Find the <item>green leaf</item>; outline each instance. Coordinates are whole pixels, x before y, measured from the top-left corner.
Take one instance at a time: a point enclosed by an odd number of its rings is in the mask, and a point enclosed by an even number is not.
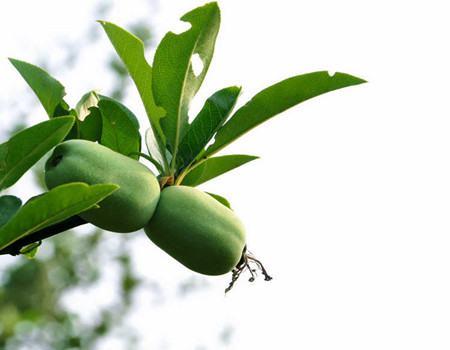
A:
[[[161,130],[159,123],[160,118],[164,116],[165,111],[156,105],[153,95],[152,86],[152,68],[148,63],[145,57],[145,50],[143,42],[136,36],[118,26],[112,23],[104,21],[99,21],[105,31],[117,53],[125,65],[139,92],[152,127],[158,138],[158,142],[164,144],[164,135]]]
[[[217,152],[244,134],[265,121],[286,110],[304,101],[322,94],[342,88],[363,83],[366,81],[344,73],[337,73],[331,76],[327,71],[309,73],[289,78],[267,88],[256,95],[245,105],[236,111],[230,119],[217,133],[215,137],[215,141],[207,150],[203,156],[207,157]]]
[[[22,203],[20,199],[14,196],[9,195],[5,195],[0,197],[0,227],[7,223],[10,218],[18,211],[21,206]]]
[[[153,130],[152,128],[148,128],[145,134],[145,139],[148,152],[150,156],[158,165],[159,171],[163,170],[166,158],[163,156],[158,145],[158,143]]]
[[[230,202],[225,198],[219,195],[208,192],[205,192],[209,195],[215,199],[222,204],[232,210]]]
[[[65,138],[74,123],[74,118],[70,116],[66,117],[61,117],[40,123],[31,127],[21,131],[15,135],[5,143],[0,144],[0,190],[11,186],[44,155]]]
[[[82,96],[82,97],[75,107],[75,109],[77,116],[78,120],[83,121],[87,118],[86,117],[90,114],[90,108],[93,107],[97,107],[98,103],[100,99],[96,92],[95,91],[91,91]]]
[[[37,96],[48,115],[51,118],[68,114],[69,109],[67,104],[64,100],[65,92],[64,86],[57,80],[52,77],[44,70],[36,66],[26,62],[11,58],[9,60],[18,71]]]
[[[100,110],[96,107],[90,107],[89,112],[90,112],[83,121],[79,122],[79,129],[80,133],[79,138],[95,142],[101,140],[102,130],[102,116]]]
[[[20,208],[16,213],[5,225],[0,228],[0,250],[6,247],[21,238],[46,227],[57,223],[91,208],[93,208],[99,202],[119,188],[116,184],[101,184],[89,186],[83,183],[70,183],[56,187],[50,191],[31,199]]]
[[[199,185],[211,179],[223,174],[236,168],[244,164],[253,160],[259,158],[255,156],[243,155],[227,155],[224,156],[209,158],[195,166],[190,170],[181,182],[181,185],[191,186],[194,187]]]
[[[188,165],[199,156],[217,131],[223,124],[230,114],[236,103],[241,90],[240,87],[233,86],[220,90],[207,99],[202,109],[189,127],[189,128],[179,147],[179,162],[178,166],[182,168]]]
[[[35,242],[28,245],[22,248],[20,251],[21,254],[24,255],[29,259],[33,259],[36,255],[42,243],[42,241],[38,241],[40,242]]]
[[[102,116],[102,125],[101,144],[115,151],[128,156],[132,153],[139,153],[141,149],[141,139],[137,120],[133,113],[122,104],[112,99],[101,98],[101,99],[98,105]],[[133,155],[132,158],[138,159],[139,155]]]
[[[173,163],[176,158],[178,146],[184,134],[188,121],[188,110],[190,102],[197,92],[203,81],[209,67],[213,54],[215,42],[220,25],[220,11],[216,3],[209,3],[184,15],[181,20],[191,24],[191,28],[183,33],[178,35],[172,32],[166,34],[159,45],[156,51],[153,64],[153,92],[156,103],[165,109],[166,115],[160,120],[160,124],[173,157]],[[193,58],[199,58],[203,66],[201,72],[196,76],[193,67]]]

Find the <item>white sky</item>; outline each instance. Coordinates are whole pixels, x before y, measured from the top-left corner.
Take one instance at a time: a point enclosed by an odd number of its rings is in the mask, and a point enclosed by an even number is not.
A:
[[[222,1],[222,27],[214,60],[194,108],[217,88],[240,83],[244,88],[242,102],[267,85],[294,74],[325,69],[350,73],[368,79],[370,84],[342,90],[312,100],[263,125],[228,148],[225,153],[244,153],[259,155],[261,159],[204,186],[208,190],[225,195],[248,227],[248,245],[265,263],[275,278],[271,283],[257,282],[250,286],[243,279],[226,299],[221,293],[230,276],[211,279],[212,288],[186,300],[180,300],[155,310],[143,295],[140,309],[130,321],[141,325],[146,337],[145,349],[155,348],[163,335],[170,339],[165,345],[167,349],[193,349],[194,344],[205,342],[214,350],[220,347],[211,336],[225,324],[236,326],[231,349],[303,349],[312,350],[347,349],[448,349],[450,318],[450,229],[449,104],[450,52],[448,44],[449,25],[447,1],[358,1],[354,0],[276,1],[247,0],[243,1]],[[20,79],[4,59],[7,55],[31,59],[41,55],[61,38],[75,36],[90,18],[89,1],[17,1],[0,3],[0,102],[6,97],[21,100],[10,91],[23,91]],[[176,279],[189,273],[155,248],[145,244],[144,236],[135,250],[141,272],[157,276],[165,286],[175,285]],[[170,0],[149,8],[159,36],[175,25],[180,14],[204,2],[189,0]],[[65,85],[80,92],[102,86],[102,75],[93,73],[75,83],[72,76]],[[110,20],[127,23],[138,0],[128,0]],[[130,96],[133,110],[139,111],[137,100]],[[101,52],[87,56],[96,61]],[[0,120],[0,129],[6,128],[5,120]],[[105,50],[110,50],[105,36]]]

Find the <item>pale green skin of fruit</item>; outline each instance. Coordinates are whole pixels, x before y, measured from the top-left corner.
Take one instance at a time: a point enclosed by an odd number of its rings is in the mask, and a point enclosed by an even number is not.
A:
[[[220,275],[231,271],[240,261],[245,245],[245,231],[241,222],[234,212],[207,194],[193,187],[181,186],[169,186],[162,191],[160,200],[156,211],[149,223],[143,228],[150,239],[163,250],[188,268],[196,272],[208,275]]]
[[[141,229],[151,218],[156,208],[160,195],[160,189],[158,181],[152,172],[145,166],[136,160],[132,159],[94,142],[83,140],[69,140],[57,146],[46,164],[45,179],[46,185],[50,189],[62,184],[73,182],[84,182],[88,184],[112,183],[121,186],[116,192],[99,203],[100,208],[92,209],[80,214],[82,218],[100,228],[114,232],[132,232]]]

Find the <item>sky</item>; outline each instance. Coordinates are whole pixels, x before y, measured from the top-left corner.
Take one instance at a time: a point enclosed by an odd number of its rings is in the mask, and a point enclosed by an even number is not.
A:
[[[255,154],[260,159],[205,185],[201,189],[225,195],[247,227],[248,246],[265,264],[275,279],[269,283],[240,281],[231,294],[224,297],[222,291],[230,276],[208,279],[211,288],[186,300],[177,301],[148,313],[152,303],[141,294],[141,307],[128,322],[142,326],[146,346],[163,345],[168,349],[191,349],[201,340],[212,348],[220,348],[211,335],[225,323],[235,327],[231,349],[393,349],[449,349],[450,303],[449,211],[450,207],[449,127],[448,83],[450,76],[448,34],[450,30],[445,1],[358,1],[354,0],[278,1],[219,1],[222,11],[222,26],[209,74],[191,109],[195,112],[207,97],[220,88],[237,84],[243,86],[241,104],[265,87],[290,76],[317,70],[341,71],[365,78],[369,83],[318,97],[286,112],[254,130],[225,150],[223,154]],[[76,41],[93,20],[88,1],[42,1],[38,3],[19,1],[0,5],[0,23],[2,42],[0,49],[0,101],[28,99],[22,82],[5,60],[9,56],[28,59],[54,53],[45,51],[62,40]],[[132,0],[121,6],[107,19],[125,25],[132,17],[148,13],[154,23],[158,41],[168,29],[178,27],[177,18],[203,1],[174,0],[152,4]],[[140,273],[152,273],[168,288],[188,272],[154,247],[143,244],[144,238],[134,247]],[[107,83],[99,70],[92,68],[81,78],[64,71],[71,99],[92,88],[104,88]],[[88,52],[85,62],[92,61],[95,68],[102,64],[100,52]],[[126,98],[136,112],[143,112],[135,95]],[[170,339],[169,343],[157,344],[159,338],[147,335],[152,330]],[[0,131],[9,128],[1,115]],[[43,111],[36,110],[36,118],[43,118]],[[105,37],[104,51],[111,50]]]

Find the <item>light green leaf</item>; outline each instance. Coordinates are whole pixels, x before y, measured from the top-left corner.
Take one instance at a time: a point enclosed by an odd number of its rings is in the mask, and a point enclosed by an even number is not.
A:
[[[207,157],[217,152],[244,134],[265,121],[286,110],[304,101],[322,94],[342,88],[366,82],[364,80],[344,73],[337,73],[331,76],[327,71],[321,71],[292,77],[269,87],[259,93],[245,105],[236,111],[230,119],[217,133],[215,137],[215,141],[207,150],[203,156]]]
[[[230,114],[236,103],[241,90],[240,87],[233,86],[221,90],[213,94],[205,103],[202,109],[189,127],[189,128],[179,147],[178,157],[179,157],[177,168],[183,168],[191,163],[194,159],[198,159],[205,147],[217,131],[223,124]]]
[[[220,25],[220,11],[216,3],[209,3],[184,15],[181,20],[191,24],[191,28],[180,35],[170,32],[166,34],[159,45],[156,51],[153,64],[153,92],[156,103],[165,109],[166,115],[160,120],[160,124],[173,157],[172,168],[174,167],[178,146],[184,134],[188,121],[188,110],[190,102],[197,92],[201,85],[208,70],[213,54],[215,42]],[[201,72],[195,74],[192,61],[196,58],[201,61]]]
[[[153,130],[152,128],[148,128],[145,134],[145,139],[148,152],[151,158],[158,164],[157,167],[161,170],[163,170],[166,158],[163,156],[158,145],[158,143]]]
[[[20,199],[14,196],[9,195],[5,195],[0,197],[0,227],[7,223],[10,218],[18,211],[21,206],[22,203]]]
[[[159,123],[159,119],[166,114],[164,110],[156,105],[154,100],[152,88],[152,68],[148,63],[145,57],[145,50],[143,42],[139,38],[120,27],[112,23],[104,21],[98,21],[104,29],[117,53],[125,65],[139,92],[152,127],[158,138],[159,144],[164,144],[164,135],[161,130]]]
[[[219,195],[212,193],[208,192],[204,192],[206,193],[215,199],[222,204],[232,210],[230,202],[225,198]]]
[[[29,259],[33,259],[36,255],[42,243],[42,241],[38,241],[40,242],[35,242],[28,245],[22,248],[20,251],[21,254],[24,255]]]
[[[102,125],[101,144],[115,151],[128,156],[133,153],[139,153],[141,149],[141,138],[136,118],[133,113],[120,103],[112,99],[101,98],[98,107],[102,116]],[[130,158],[138,159],[139,155],[134,155]]]
[[[93,107],[97,107],[98,103],[100,99],[96,92],[95,91],[91,91],[82,96],[82,97],[75,107],[75,109],[77,116],[78,120],[83,121],[87,118],[86,117],[90,114],[90,108]]]
[[[57,80],[52,77],[44,70],[36,66],[26,62],[11,58],[9,60],[18,71],[34,92],[40,101],[46,111],[48,116],[51,118],[69,114],[69,109],[67,104],[64,100],[65,92],[64,86]]]
[[[69,116],[67,117],[61,117],[40,123],[17,133],[9,140],[6,143],[0,144],[0,190],[11,186],[44,155],[59,143],[63,141],[74,123],[74,117]]]
[[[6,247],[21,238],[46,227],[57,223],[91,208],[93,208],[99,202],[119,188],[117,185],[111,184],[88,185],[83,183],[70,183],[56,187],[50,191],[31,199],[20,208],[16,213],[5,225],[0,228],[0,250]]]
[[[209,158],[195,166],[190,170],[181,182],[181,185],[191,186],[194,187],[199,185],[209,180],[225,173],[253,160],[259,158],[255,156],[243,155],[227,155],[224,156]]]

